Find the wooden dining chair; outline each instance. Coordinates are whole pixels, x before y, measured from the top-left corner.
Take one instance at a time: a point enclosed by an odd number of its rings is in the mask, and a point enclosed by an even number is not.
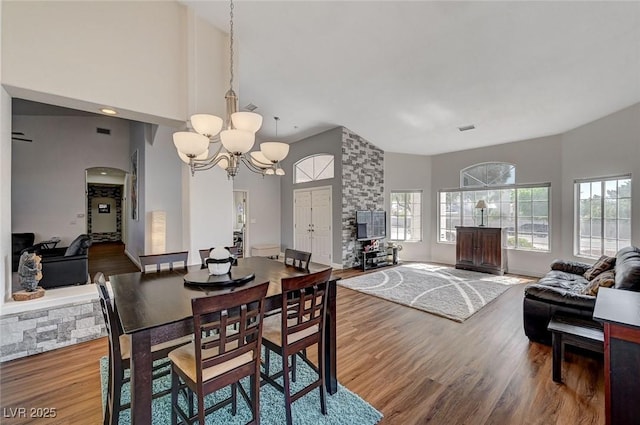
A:
[[[163,265],[168,265],[168,269],[172,271],[177,264],[182,268],[187,268],[188,251],[181,251],[183,252],[178,252],[159,254],[139,255],[140,265],[143,273],[148,273],[147,266],[155,265],[155,271],[157,272],[161,271]]]
[[[282,279],[282,302],[281,311],[286,313],[266,318],[263,333],[263,344],[267,351],[272,351],[282,356],[282,370],[270,375],[270,358],[265,357],[265,372],[261,374],[264,383],[268,383],[284,393],[287,425],[292,425],[291,404],[311,391],[316,388],[320,388],[320,401],[322,414],[326,414],[326,404],[324,338],[324,331],[326,310],[328,295],[328,282],[331,276],[332,268],[324,271],[300,276]],[[295,380],[296,356],[300,356],[302,360],[318,374],[318,379],[294,394],[291,394],[290,381]],[[318,366],[314,365],[306,356],[305,349],[317,343],[318,353]],[[278,377],[283,377],[283,386],[276,381]],[[289,356],[292,356],[291,377],[289,363]]]
[[[299,269],[307,271],[309,270],[309,264],[311,257],[311,253],[303,251],[292,249],[286,249],[285,252],[284,261],[285,265],[290,265]]]
[[[197,420],[199,424],[205,424],[205,415],[231,404],[231,412],[234,416],[237,411],[237,394],[238,390],[252,411],[252,420],[248,424],[259,424],[260,359],[265,297],[270,282],[266,282],[258,286],[225,294],[191,299],[195,334],[195,341],[168,353],[172,364],[172,390],[171,394],[172,414],[172,424],[176,425],[178,416],[186,423],[192,424]],[[205,409],[204,399],[206,395],[231,385],[231,396]],[[186,400],[189,407],[189,414],[183,411],[178,402],[180,389],[186,390]],[[239,380],[250,376],[250,397]],[[197,399],[197,414],[192,415],[194,409],[193,404],[194,392]],[[237,330],[231,330],[232,325],[237,325]]]
[[[93,280],[98,289],[101,308],[107,332],[109,345],[107,395],[103,421],[104,425],[118,425],[120,411],[130,408],[130,403],[121,404],[121,390],[124,383],[128,382],[130,378],[125,378],[125,370],[130,369],[131,340],[129,335],[123,334],[122,330],[113,301],[110,296],[106,284],[106,280],[103,273],[97,272]],[[169,352],[179,346],[191,342],[191,335],[159,345],[152,346],[152,357],[153,361],[166,358]],[[154,379],[165,376],[169,373],[168,362],[159,362],[153,366]],[[154,399],[168,394],[170,389],[154,394]]]

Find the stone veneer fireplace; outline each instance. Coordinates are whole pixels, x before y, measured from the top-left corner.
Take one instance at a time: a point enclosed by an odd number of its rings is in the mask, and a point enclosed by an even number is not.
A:
[[[34,300],[17,302],[10,300],[3,304],[0,313],[0,361],[2,362],[63,347],[97,338],[106,335],[106,331],[95,285],[89,284],[80,286],[66,287],[47,290],[44,297]]]

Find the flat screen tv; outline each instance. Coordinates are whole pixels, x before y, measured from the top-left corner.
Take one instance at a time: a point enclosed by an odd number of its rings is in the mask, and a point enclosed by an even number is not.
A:
[[[386,211],[361,210],[356,212],[357,239],[362,240],[386,238]]]

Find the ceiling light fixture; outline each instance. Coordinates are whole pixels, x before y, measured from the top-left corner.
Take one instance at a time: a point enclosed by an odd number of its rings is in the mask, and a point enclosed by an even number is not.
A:
[[[113,109],[109,108],[101,108],[100,111],[105,114],[110,115],[117,115],[117,111]]]
[[[284,175],[284,171],[278,165],[288,154],[289,145],[278,142],[262,143],[260,151],[249,153],[255,142],[255,134],[262,125],[262,116],[254,112],[238,111],[238,98],[233,89],[234,74],[233,70],[234,40],[233,13],[234,9],[233,0],[230,0],[230,74],[229,89],[225,95],[226,103],[226,120],[216,116],[207,114],[197,114],[190,117],[191,126],[195,132],[184,131],[174,133],[173,138],[179,157],[190,166],[192,177],[196,171],[209,169],[217,165],[226,170],[229,179],[233,179],[236,175],[241,162],[250,170],[263,175]],[[209,155],[209,144],[219,144],[213,153]]]

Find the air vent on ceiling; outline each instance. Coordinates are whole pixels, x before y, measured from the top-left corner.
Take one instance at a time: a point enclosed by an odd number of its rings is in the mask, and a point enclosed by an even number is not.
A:
[[[472,125],[469,125],[458,127],[459,131],[461,131],[461,132],[470,130],[475,129],[475,125],[471,124]]]
[[[100,134],[110,135],[111,134],[111,130],[106,128],[99,128],[98,126],[97,131],[97,133]]]
[[[249,103],[243,108],[244,110],[252,112],[258,108],[259,107],[251,103]]]

